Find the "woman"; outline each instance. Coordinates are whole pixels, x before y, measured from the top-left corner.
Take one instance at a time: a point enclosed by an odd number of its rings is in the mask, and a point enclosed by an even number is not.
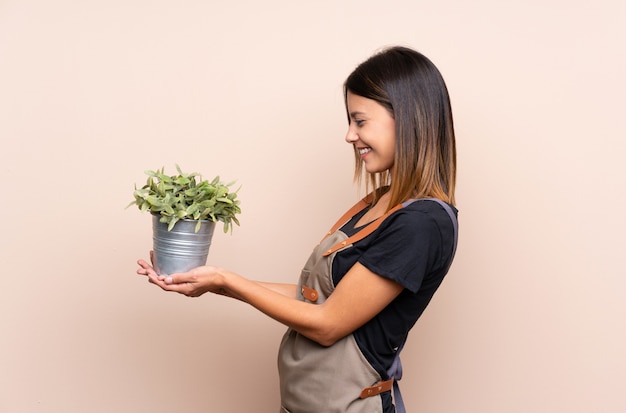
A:
[[[396,385],[401,375],[398,356],[409,331],[422,313],[446,274],[453,258],[456,244],[456,213],[454,196],[456,167],[455,141],[450,103],[445,83],[438,70],[425,56],[409,48],[393,47],[376,54],[358,66],[344,83],[344,95],[349,124],[346,141],[354,147],[357,181],[365,176],[367,188],[373,191],[342,216],[315,249],[305,265],[297,285],[266,283],[252,281],[225,269],[206,266],[166,277],[158,276],[146,261],[140,259],[138,273],[164,289],[195,297],[209,291],[242,300],[289,327],[278,350],[282,412],[385,412],[405,411]],[[394,389],[395,408],[391,396],[392,384]]]

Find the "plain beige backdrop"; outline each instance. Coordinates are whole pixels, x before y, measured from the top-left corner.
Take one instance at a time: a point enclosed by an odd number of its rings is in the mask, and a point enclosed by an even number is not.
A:
[[[150,218],[129,208],[134,184],[144,184],[144,169],[181,167],[241,183],[242,223],[232,235],[216,234],[209,261],[255,279],[294,283],[309,252],[337,217],[361,195],[352,182],[352,150],[343,140],[347,124],[341,98],[342,81],[356,65],[382,46],[398,44],[414,47],[430,57],[442,71],[452,98],[458,145],[458,200],[461,230],[458,255],[449,275],[412,333],[404,353],[405,376],[401,384],[409,412],[450,413],[616,413],[626,411],[626,271],[624,267],[626,148],[626,44],[626,6],[622,0],[575,1],[299,1],[0,0],[0,270],[0,413],[275,412],[279,408],[275,355],[284,327],[240,303],[212,295],[195,299],[162,292],[135,275],[136,261],[151,249]]]

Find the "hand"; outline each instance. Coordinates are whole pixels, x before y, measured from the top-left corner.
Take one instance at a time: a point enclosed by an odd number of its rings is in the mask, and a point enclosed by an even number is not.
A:
[[[158,286],[165,291],[171,291],[180,293],[189,297],[198,297],[207,292],[212,292],[218,294],[225,294],[221,286],[223,278],[217,267],[205,266],[197,267],[185,273],[173,274],[165,276],[158,275],[151,264],[142,259],[136,261],[140,267],[137,271],[137,274],[147,276],[149,282]],[[151,250],[150,255],[151,261],[153,261],[153,253]]]

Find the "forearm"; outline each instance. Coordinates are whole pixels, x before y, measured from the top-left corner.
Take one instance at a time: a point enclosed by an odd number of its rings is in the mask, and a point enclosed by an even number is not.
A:
[[[227,295],[245,302],[277,321],[297,331],[320,344],[324,344],[325,338],[325,326],[322,306],[296,300],[296,284],[285,284],[258,282],[249,280],[229,271],[223,270],[222,275],[222,290]]]
[[[293,284],[281,283],[257,282],[258,284],[264,287],[281,294],[287,297],[296,298],[296,293],[297,285]]]
[[[297,285],[293,284],[281,283],[274,283],[259,281],[252,281],[265,288],[282,295],[291,298],[296,298]],[[215,292],[221,295],[236,299],[242,301],[246,301],[242,297],[237,295],[230,291],[225,288],[222,288]]]
[[[211,266],[201,266],[184,273],[162,276],[157,275],[152,266],[144,260],[138,260],[139,267],[137,274],[148,276],[150,282],[165,290],[179,293],[191,297],[198,297],[208,292],[227,296],[247,303],[274,319],[310,338],[322,344],[324,335],[319,333],[324,331],[329,319],[323,316],[322,305],[313,305],[296,299],[296,285],[292,284],[272,283],[252,281],[227,270]]]

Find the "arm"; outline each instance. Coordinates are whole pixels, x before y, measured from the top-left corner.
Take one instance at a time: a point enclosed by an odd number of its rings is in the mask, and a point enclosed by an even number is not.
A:
[[[189,272],[186,277],[176,276],[177,282],[172,282],[173,278],[171,276],[165,277],[157,275],[152,265],[145,261],[140,259],[137,263],[141,267],[137,270],[137,274],[147,276],[150,282],[159,286],[163,289],[169,291],[174,291],[192,297],[196,297],[208,292],[219,294],[242,300],[241,298],[229,293],[223,289],[212,289],[209,284],[202,286],[200,282],[203,275],[201,269],[210,270],[215,267],[200,267]],[[297,285],[284,283],[275,283],[256,281],[251,281],[267,289],[290,298],[296,298],[296,293]]]
[[[357,262],[345,276],[333,293],[324,303],[317,305],[295,300],[295,285],[261,283],[249,280],[227,270],[209,266],[199,267],[183,274],[175,274],[167,277],[157,276],[151,266],[141,259],[138,274],[147,275],[150,281],[165,290],[178,292],[188,296],[197,297],[207,292],[211,292],[235,298],[248,303],[270,317],[297,331],[322,345],[328,346],[352,332],[375,316],[384,308],[402,291],[403,287],[393,281],[379,276]]]
[[[257,281],[258,284],[264,286],[264,287],[288,297],[292,298],[296,298],[296,293],[297,285],[293,284],[273,283],[265,282],[261,282]]]
[[[259,288],[249,284],[249,281],[235,274],[230,274],[224,277],[224,289],[235,294],[248,303],[269,316],[322,345],[329,346],[338,340],[351,333],[371,319],[381,311],[402,291],[403,287],[393,281],[379,276],[357,262],[343,278],[333,293],[324,303],[317,305],[263,293]]]

